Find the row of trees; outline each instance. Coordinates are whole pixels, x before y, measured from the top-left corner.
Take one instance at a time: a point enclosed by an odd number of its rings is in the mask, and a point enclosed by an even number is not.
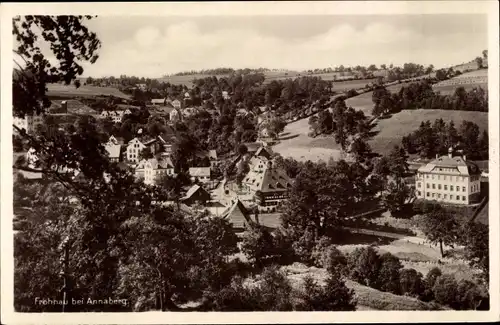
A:
[[[441,119],[437,119],[432,123],[429,121],[422,122],[418,129],[403,137],[402,140],[402,145],[409,154],[418,154],[423,158],[433,158],[438,154],[446,154],[449,148],[452,147],[461,150],[469,159],[480,160],[487,160],[489,156],[489,147],[488,132],[485,130],[481,133],[478,125],[473,122],[464,120],[457,129],[453,121],[446,123]]]
[[[355,110],[351,107],[347,107],[344,100],[340,99],[335,101],[335,104],[332,110],[323,110],[318,113],[318,115],[314,115],[309,118],[309,124],[311,132],[310,135],[314,137],[321,134],[333,134],[335,142],[339,144],[343,150],[347,149],[353,137],[356,136],[363,138],[367,137],[370,129],[368,120],[361,110]]]
[[[402,87],[398,93],[391,94],[384,86],[380,85],[376,86],[372,95],[372,100],[374,104],[372,112],[373,116],[381,116],[387,114],[396,113],[402,110],[411,109],[436,109],[453,110],[488,112],[488,96],[487,91],[480,87],[466,91],[464,87],[458,87],[452,95],[442,95],[438,92],[435,92],[432,87],[432,83],[428,80],[413,83]]]

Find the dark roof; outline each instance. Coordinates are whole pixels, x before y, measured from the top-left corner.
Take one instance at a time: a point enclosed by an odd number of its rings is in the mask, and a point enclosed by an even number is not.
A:
[[[232,224],[234,228],[244,228],[245,224],[253,225],[253,221],[251,220],[250,215],[248,211],[240,200],[236,200],[227,210],[222,213],[222,217],[228,220]]]
[[[248,151],[249,152],[256,152],[259,148],[263,146],[262,143],[256,142],[252,142],[248,143],[242,143],[247,147]]]
[[[187,192],[183,198],[181,199],[184,200],[191,198],[195,193],[201,191],[203,194],[208,195],[210,194],[202,187],[198,185],[193,185]]]

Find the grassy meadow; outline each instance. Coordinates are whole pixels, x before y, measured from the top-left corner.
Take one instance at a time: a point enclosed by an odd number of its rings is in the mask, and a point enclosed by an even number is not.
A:
[[[90,97],[103,95],[106,96],[112,96],[129,99],[130,96],[113,87],[101,87],[95,86],[83,85],[77,88],[73,85],[55,84],[47,84],[48,96],[59,97]]]

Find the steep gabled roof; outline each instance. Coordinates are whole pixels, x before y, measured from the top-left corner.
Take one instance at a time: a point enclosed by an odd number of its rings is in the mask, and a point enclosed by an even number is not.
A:
[[[245,224],[253,225],[253,222],[248,211],[240,200],[238,199],[225,211],[222,213],[221,217],[226,219],[236,228],[243,228]]]
[[[120,156],[121,149],[121,145],[117,144],[111,144],[109,143],[105,145],[106,152],[107,151],[110,158],[119,158]]]
[[[208,153],[208,157],[213,160],[217,160],[218,157],[217,154],[216,150],[209,150]]]
[[[188,199],[193,196],[196,192],[201,191],[205,192],[207,194],[209,193],[204,189],[198,185],[193,185],[186,193],[182,200]]]

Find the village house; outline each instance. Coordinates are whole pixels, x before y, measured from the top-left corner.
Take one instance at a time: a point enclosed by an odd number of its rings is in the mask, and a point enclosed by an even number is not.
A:
[[[172,102],[170,99],[166,98],[153,98],[155,99],[151,99],[151,104],[154,106],[172,106]]]
[[[219,165],[219,163],[218,158],[216,150],[209,150],[208,153],[208,157],[210,161],[210,164],[212,169]]]
[[[164,175],[173,176],[175,175],[174,168],[173,164],[170,158],[165,156],[161,156],[157,158],[145,159],[141,160],[136,169],[136,177],[143,178],[145,184],[151,185],[156,184],[158,178]]]
[[[126,157],[128,161],[136,163],[139,159],[139,155],[142,150],[146,148],[146,147],[138,138],[134,138],[128,142],[126,152]]]
[[[185,117],[189,117],[193,115],[194,115],[200,111],[197,108],[193,107],[187,107],[182,111],[182,115]]]
[[[480,200],[481,184],[481,172],[477,165],[467,160],[465,156],[453,156],[453,150],[451,147],[448,154],[441,157],[437,156],[436,159],[423,166],[418,169],[415,180],[416,195],[418,199],[431,200],[453,204],[467,205],[472,203],[476,203]]]
[[[124,144],[124,142],[123,138],[119,137],[115,137],[114,135],[111,135],[108,140],[107,144],[122,145]]]
[[[121,146],[120,144],[116,144],[110,143],[109,142],[105,144],[105,150],[107,151],[110,161],[114,162],[118,162],[120,161],[121,153]]]
[[[258,142],[249,142],[247,143],[243,143],[243,145],[247,147],[248,151],[247,150],[248,154],[253,155],[257,152],[259,148],[263,146],[262,143]]]
[[[195,182],[197,180],[202,183],[205,183],[210,181],[211,173],[211,168],[209,167],[192,167],[190,168],[189,169],[189,173],[191,180],[191,181]]]
[[[169,120],[172,122],[178,121],[182,120],[182,115],[179,108],[174,108],[174,109],[170,111],[169,116]]]
[[[229,208],[221,214],[221,217],[225,219],[230,222],[234,230],[238,232],[244,231],[245,229],[254,225],[256,223],[252,219],[248,210],[239,199],[236,199]]]
[[[142,91],[148,90],[147,89],[147,85],[144,83],[140,84],[136,84],[136,87]]]
[[[192,206],[196,204],[199,204],[205,206],[207,202],[209,202],[211,198],[209,193],[204,189],[200,186],[195,184],[191,187],[180,201],[184,204],[188,206]]]
[[[100,117],[101,118],[105,119],[106,118],[111,118],[114,123],[121,123],[123,120],[124,116],[131,114],[133,113],[128,109],[124,109],[126,110],[121,110],[111,111],[105,110],[101,112]]]
[[[278,204],[288,197],[288,191],[292,185],[292,181],[282,169],[273,166],[273,161],[265,159],[261,159],[261,163],[255,163],[250,171],[243,180],[243,184],[249,192],[254,195],[254,199],[257,204],[259,211],[266,212],[276,212]]]
[[[42,114],[32,114],[28,115],[24,115],[26,116],[24,118],[14,117],[13,120],[13,124],[17,127],[22,130],[23,129],[25,130],[27,134],[33,134],[39,125],[43,125],[44,121],[44,118]]]
[[[181,101],[180,101],[177,99],[176,99],[172,101],[172,106],[176,109],[180,109],[182,105]]]

